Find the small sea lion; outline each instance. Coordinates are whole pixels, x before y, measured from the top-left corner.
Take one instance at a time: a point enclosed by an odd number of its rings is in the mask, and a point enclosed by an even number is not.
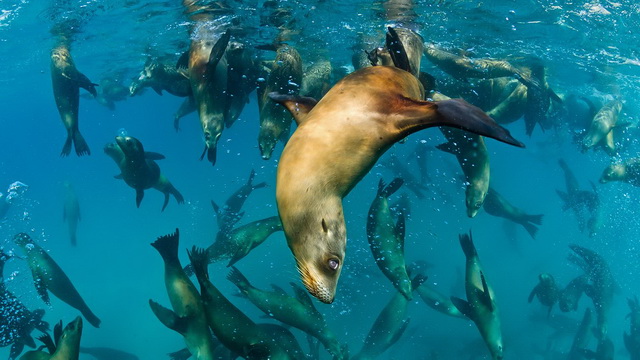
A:
[[[577,219],[580,230],[583,231],[588,228],[593,233],[592,225],[596,220],[598,213],[600,203],[598,195],[594,187],[593,191],[584,190],[580,189],[577,179],[565,161],[561,158],[558,163],[565,175],[566,192],[555,190],[563,202],[562,211],[572,210]]]
[[[71,243],[72,247],[77,245],[77,227],[78,223],[81,219],[80,210],[78,199],[76,194],[70,182],[65,181],[64,185],[66,190],[63,212],[63,221],[66,221],[68,225],[68,229]]]
[[[453,303],[450,298],[444,295],[439,292],[434,288],[425,283],[415,289],[421,298],[428,306],[437,311],[443,314],[454,317],[461,318],[468,318],[458,310]]]
[[[192,93],[191,84],[186,70],[182,67],[163,64],[154,60],[148,60],[145,64],[143,69],[139,74],[138,78],[133,81],[129,87],[130,96],[140,95],[145,88],[150,87],[159,95],[164,94],[161,92],[165,91],[175,96],[182,97],[191,97]]]
[[[267,186],[266,182],[262,182],[254,185],[253,182],[256,174],[253,168],[246,183],[236,190],[227,200],[221,209],[212,199],[211,203],[216,214],[219,232],[227,233],[227,232],[231,231],[237,222],[242,218],[244,214],[241,210],[246,200],[253,190],[263,188]]]
[[[530,293],[528,298],[528,302],[531,303],[536,296],[541,304],[548,307],[548,314],[550,314],[553,307],[558,300],[560,292],[554,278],[551,274],[545,273],[539,274],[539,283],[534,287]]]
[[[529,234],[534,240],[538,230],[537,225],[541,225],[542,223],[543,214],[531,215],[514,206],[510,203],[500,194],[492,188],[490,187],[483,205],[485,211],[490,215],[504,218],[521,225]]]
[[[599,340],[603,340],[606,336],[608,331],[607,327],[608,319],[608,315],[611,309],[613,300],[614,293],[617,287],[615,280],[605,259],[594,251],[575,244],[568,245],[573,252],[569,257],[569,260],[583,267],[583,269],[588,277],[589,282],[584,289],[585,294],[592,299],[596,313],[596,336]]]
[[[356,360],[368,360],[376,359],[386,351],[399,340],[406,330],[410,320],[407,316],[408,301],[406,296],[398,292],[392,295],[390,300],[381,311],[372,326],[364,342],[362,349],[351,359]],[[417,275],[411,281],[411,286],[414,290],[420,286],[427,278],[422,275]]]
[[[324,302],[329,303],[333,301],[344,258],[346,242],[346,230],[342,208],[342,199],[374,165],[379,157],[391,146],[414,132],[433,126],[452,126],[488,136],[513,145],[523,146],[503,128],[496,124],[479,109],[459,99],[434,102],[424,101],[423,87],[415,77],[406,71],[390,66],[374,66],[363,68],[348,75],[334,86],[318,103],[309,99],[272,94],[270,98],[288,107],[299,125],[284,149],[278,165],[276,189],[277,205],[288,243],[295,257],[305,285],[310,292]]]
[[[281,94],[294,95],[298,95],[302,80],[302,61],[297,50],[291,46],[286,44],[281,44],[276,47],[278,48],[268,47],[272,50],[276,50],[276,57],[272,68],[266,81],[261,83],[258,89],[258,97],[260,117],[260,129],[258,139],[259,149],[263,159],[268,160],[271,156],[274,149],[278,141],[286,143],[289,137],[292,118],[286,108],[275,102],[269,100],[269,95],[273,92],[277,92]]]
[[[618,122],[618,117],[623,105],[619,99],[615,99],[606,104],[597,112],[592,121],[589,129],[583,140],[583,150],[587,150],[597,145],[600,145],[611,155],[615,154],[616,150],[616,143],[615,145],[613,130],[616,126]]]
[[[603,184],[609,182],[618,181],[625,182],[634,186],[640,187],[640,158],[634,158],[621,162],[613,163],[605,168],[600,178],[599,182]]]
[[[115,111],[115,102],[126,100],[129,95],[129,88],[122,84],[121,76],[111,75],[101,79],[99,85],[100,90],[95,98],[98,103],[106,107],[111,111]]]
[[[51,52],[51,76],[55,101],[62,121],[67,131],[67,139],[62,149],[61,156],[69,156],[73,143],[77,156],[90,155],[90,150],[79,130],[78,123],[79,95],[79,88],[83,88],[91,93],[94,97],[98,95],[95,87],[97,84],[92,83],[86,76],[77,70],[70,53],[70,43],[64,36],[58,40],[56,45]]]
[[[630,355],[630,360],[640,360],[640,303],[635,295],[633,299],[628,299],[628,304],[630,309],[630,313],[626,316],[630,321],[630,325],[629,334],[625,331],[623,334],[624,343],[626,348]]]
[[[306,66],[303,72],[302,83],[299,92],[300,95],[306,97],[311,97],[315,99],[320,99],[330,88],[330,82],[332,71],[332,67],[331,62],[327,59],[320,59]]]
[[[249,95],[257,86],[258,77],[261,75],[259,69],[259,60],[252,47],[245,44],[233,41],[235,42],[230,42],[225,53],[225,57],[228,64],[227,71],[226,98],[224,113],[224,121],[227,128],[231,127],[240,115],[246,103],[249,103]]]
[[[451,300],[458,310],[475,323],[491,354],[493,360],[502,360],[504,351],[502,337],[499,311],[495,301],[495,297],[493,291],[489,286],[480,263],[478,255],[472,239],[471,234],[461,234],[459,238],[461,246],[466,258],[465,291],[466,290],[467,301],[456,297],[451,297]]]
[[[204,305],[194,285],[185,274],[178,258],[179,232],[177,228],[175,233],[159,237],[156,241],[151,244],[160,254],[164,263],[164,282],[173,310],[165,308],[152,300],[148,300],[152,310],[156,316],[166,327],[175,331],[182,335],[189,350],[196,360],[213,360],[214,344],[208,328]]]
[[[117,161],[121,154],[111,146],[105,147],[105,152],[115,160],[122,173],[116,178],[122,178],[126,184],[136,190],[136,206],[139,207],[144,195],[144,190],[151,188],[157,189],[165,195],[162,211],[166,208],[169,200],[169,195],[173,195],[177,202],[180,204],[184,203],[184,199],[180,193],[160,171],[160,168],[154,160],[164,159],[163,155],[152,152],[145,152],[143,145],[138,139],[128,136],[117,136],[115,139],[117,145],[120,149],[122,156],[121,161]]]
[[[580,360],[584,359],[584,355],[582,351],[589,343],[592,323],[592,316],[590,308],[586,308],[584,313],[583,318],[577,330],[573,340],[572,345],[569,351],[568,355],[567,360]]]
[[[580,275],[570,281],[564,289],[560,293],[558,301],[559,307],[562,312],[568,312],[577,310],[579,301],[587,285],[588,280],[586,275]]]
[[[307,293],[303,289],[292,283],[292,286],[296,294],[295,298],[288,295],[281,288],[274,286],[275,291],[267,291],[261,290],[251,285],[247,278],[236,268],[232,266],[232,269],[226,278],[238,287],[242,294],[267,315],[285,324],[295,327],[316,338],[322,343],[334,359],[348,359],[348,354],[345,348],[338,341],[336,336],[328,326],[322,314],[316,309]]]
[[[377,266],[382,272],[391,282],[395,288],[409,300],[412,300],[412,292],[411,281],[407,272],[404,254],[405,228],[405,218],[402,212],[395,221],[389,208],[388,198],[396,192],[403,183],[402,179],[396,178],[387,186],[381,178],[378,187],[377,193],[369,209],[366,228],[367,236],[371,251]]]
[[[50,305],[49,292],[72,307],[80,311],[93,327],[99,328],[101,322],[99,318],[93,313],[84,301],[66,274],[47,252],[33,241],[27,233],[20,233],[14,236],[14,242],[25,252],[27,259],[27,263],[31,271],[35,286],[39,296],[46,304]]]

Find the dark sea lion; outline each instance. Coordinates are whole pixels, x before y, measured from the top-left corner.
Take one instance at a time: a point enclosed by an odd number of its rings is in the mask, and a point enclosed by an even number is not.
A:
[[[640,158],[634,158],[621,162],[616,162],[606,167],[601,176],[599,182],[603,184],[609,182],[618,181],[625,182],[634,186],[640,187]]]
[[[496,124],[479,109],[459,99],[434,102],[422,101],[424,93],[421,83],[412,75],[401,69],[385,66],[373,66],[361,69],[348,75],[334,86],[318,103],[308,98],[299,98],[272,94],[271,98],[283,104],[291,111],[299,126],[285,147],[278,165],[276,193],[278,208],[289,246],[294,254],[305,285],[310,292],[324,302],[329,303],[333,301],[344,258],[346,231],[341,201],[370,169],[387,149],[410,134],[432,126],[452,126],[481,134],[518,146],[524,146],[512,137],[507,130]]]
[[[425,283],[415,289],[421,298],[428,306],[437,311],[443,314],[454,317],[463,318],[467,317],[459,311],[455,306],[449,297],[442,294],[432,287]]]
[[[584,313],[583,318],[577,330],[567,357],[567,360],[580,360],[584,359],[584,355],[582,351],[589,344],[590,338],[590,333],[592,329],[592,316],[590,308],[586,308]]]
[[[379,314],[372,326],[365,340],[361,351],[351,358],[354,360],[364,360],[375,359],[381,355],[399,340],[406,330],[409,324],[409,318],[407,318],[407,309],[409,302],[406,297],[400,293],[395,293]],[[411,280],[411,285],[413,289],[418,288],[427,278],[421,275],[418,275]]]
[[[158,61],[150,60],[145,63],[143,70],[139,74],[138,78],[133,81],[129,87],[129,92],[131,96],[135,96],[141,94],[144,89],[150,87],[159,95],[164,94],[161,92],[165,91],[175,96],[182,97],[191,97],[192,93],[191,84],[186,69],[182,67],[159,63]]]
[[[544,214],[531,215],[514,206],[510,203],[500,194],[492,188],[490,187],[483,205],[485,211],[490,215],[504,218],[521,225],[528,232],[531,237],[535,239],[538,229],[537,225],[541,225]]]
[[[79,360],[80,344],[83,327],[83,322],[81,317],[76,317],[75,320],[66,325],[60,336],[56,341],[56,349],[49,359],[50,360]]]
[[[120,149],[120,153],[110,145],[105,146],[105,152],[116,161],[121,171],[120,177],[131,187],[136,190],[136,204],[138,208],[144,196],[144,190],[151,188],[159,190],[165,195],[162,211],[166,208],[169,200],[169,195],[173,195],[177,202],[180,204],[184,203],[184,199],[180,193],[160,171],[160,168],[154,160],[164,159],[163,155],[152,152],[145,152],[143,145],[139,140],[133,137],[125,136],[116,136],[116,144]],[[122,154],[122,159],[118,162],[117,160]]]
[[[332,355],[334,360],[341,359],[348,359],[348,354],[345,347],[340,344],[335,334],[331,331],[326,322],[323,315],[316,309],[307,293],[302,288],[292,284],[293,288],[296,293],[295,298],[288,295],[281,289],[274,286],[277,291],[265,291],[252,286],[248,279],[239,271],[234,266],[226,278],[240,289],[241,293],[245,296],[255,305],[266,314],[285,324],[295,327],[316,338],[324,345],[328,352]]]
[[[207,255],[204,250],[193,247],[192,251],[188,252],[191,263],[199,283],[201,296],[210,329],[222,344],[233,352],[248,359],[267,359],[273,354],[278,354],[277,359],[295,359],[297,354],[290,354],[284,349],[273,341],[273,329],[269,332],[260,327],[234,305],[211,283],[207,269]]]
[[[558,301],[559,307],[562,312],[569,312],[577,310],[579,301],[587,285],[588,280],[586,275],[581,275],[571,280],[561,292]]]
[[[108,347],[80,347],[80,353],[87,354],[99,360],[139,360],[138,356],[121,350],[115,349]]]
[[[77,156],[90,155],[90,150],[79,130],[78,123],[79,95],[79,88],[83,88],[91,93],[94,97],[98,95],[95,87],[97,84],[92,83],[86,76],[77,70],[74,63],[69,50],[70,44],[66,38],[61,38],[51,52],[51,74],[54,96],[58,110],[64,125],[67,131],[67,139],[62,149],[61,156],[69,156],[73,143]]]
[[[110,75],[101,79],[99,86],[100,91],[95,99],[99,104],[104,106],[113,112],[115,109],[115,103],[121,101],[126,100],[129,95],[129,88],[122,84],[121,76],[115,75]]]
[[[466,258],[465,288],[468,301],[455,297],[450,298],[458,310],[475,323],[491,354],[493,360],[502,360],[504,351],[502,337],[499,311],[495,301],[495,297],[492,289],[488,284],[481,265],[479,259],[477,252],[470,234],[463,234],[459,237],[461,246]]]
[[[250,93],[257,88],[257,81],[260,75],[260,70],[259,60],[255,52],[252,47],[245,44],[233,41],[229,43],[225,56],[228,64],[227,75],[226,94],[227,98],[225,104],[224,115],[225,127],[230,128],[240,115],[246,103],[248,103]]]
[[[628,299],[628,304],[630,309],[630,313],[626,316],[630,321],[630,326],[628,334],[626,331],[623,334],[624,343],[626,348],[630,355],[630,360],[640,360],[640,303],[635,295],[633,299]]]
[[[587,150],[597,145],[600,145],[611,155],[615,154],[616,150],[616,145],[613,136],[613,130],[616,126],[618,122],[618,117],[623,105],[619,99],[615,99],[606,104],[597,112],[592,121],[589,129],[583,140],[583,149]]]
[[[320,99],[330,89],[330,85],[332,70],[331,62],[327,59],[320,59],[310,64],[304,69],[301,87],[299,91],[300,96],[309,97],[316,99]]]
[[[591,250],[575,244],[570,244],[569,247],[574,253],[569,255],[569,259],[582,267],[589,279],[589,284],[585,286],[584,291],[586,295],[592,299],[595,308],[596,316],[596,336],[599,340],[603,340],[606,336],[608,332],[607,324],[608,322],[608,316],[612,306],[614,293],[617,289],[617,285],[608,265],[602,256]]]
[[[99,328],[101,321],[89,308],[65,273],[46,251],[34,242],[27,233],[19,233],[14,238],[14,242],[23,249],[27,257],[27,263],[32,273],[36,289],[40,297],[46,304],[50,305],[49,292],[72,307],[80,311],[93,327]]]
[[[173,310],[165,308],[152,300],[148,300],[152,310],[158,319],[167,327],[179,333],[184,337],[187,347],[196,360],[213,360],[214,343],[209,331],[204,305],[194,285],[183,271],[178,255],[179,237],[179,232],[177,228],[175,233],[159,237],[156,241],[151,244],[160,254],[164,263],[164,282]]]
[[[66,191],[63,212],[63,221],[66,221],[68,225],[68,229],[71,243],[72,247],[77,245],[77,227],[78,223],[81,219],[80,210],[78,199],[76,194],[70,182],[66,181],[64,184]]]
[[[269,100],[269,94],[273,92],[290,95],[297,95],[300,89],[302,78],[302,61],[297,50],[291,46],[286,44],[280,44],[276,49],[276,57],[268,77],[266,83],[261,83],[258,89],[258,99],[260,115],[260,130],[258,138],[258,143],[262,158],[266,160],[270,158],[278,140],[286,144],[289,137],[292,118],[287,109],[275,102]]]
[[[528,302],[531,303],[536,296],[541,304],[548,307],[548,314],[550,314],[553,307],[558,300],[560,295],[560,291],[552,275],[547,273],[543,273],[539,275],[539,283],[534,287],[530,293],[528,298]]]
[[[413,291],[408,273],[406,267],[404,252],[405,230],[405,218],[402,212],[397,220],[393,218],[389,205],[388,198],[396,192],[403,183],[402,179],[396,178],[387,186],[381,178],[378,187],[377,193],[369,209],[366,228],[367,236],[371,251],[377,266],[382,272],[391,282],[395,288],[409,300],[411,300]]]
[[[252,184],[256,174],[253,168],[247,181],[247,182],[237,189],[226,201],[221,209],[212,199],[211,203],[216,214],[219,232],[228,233],[243,216],[242,208],[249,195],[256,189],[264,188],[268,185],[264,182],[256,184]]]
[[[591,228],[596,220],[600,203],[599,197],[595,189],[591,191],[580,189],[577,179],[565,161],[561,158],[558,163],[565,175],[566,192],[556,190],[556,192],[563,202],[562,211],[572,210],[577,220],[580,230],[583,231],[588,228],[592,233],[594,229]]]

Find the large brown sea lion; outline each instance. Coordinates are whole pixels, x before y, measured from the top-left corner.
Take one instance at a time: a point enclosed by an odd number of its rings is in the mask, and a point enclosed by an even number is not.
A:
[[[342,206],[342,200],[373,166],[381,155],[395,143],[415,132],[432,126],[449,126],[467,130],[517,146],[524,146],[479,109],[459,99],[434,102],[423,101],[425,93],[421,83],[410,73],[399,68],[386,66],[372,66],[355,71],[340,81],[317,104],[314,99],[272,94],[271,98],[287,107],[298,123],[298,127],[284,149],[278,166],[276,192],[278,208],[288,243],[296,259],[304,284],[311,293],[326,304],[333,301],[344,258],[346,243],[346,229]]]

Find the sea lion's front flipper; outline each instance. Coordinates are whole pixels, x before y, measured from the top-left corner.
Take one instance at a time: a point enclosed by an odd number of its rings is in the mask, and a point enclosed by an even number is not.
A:
[[[63,327],[62,320],[59,321],[59,322],[54,325],[53,334],[53,340],[55,343],[56,347],[59,345],[60,339],[62,335],[63,331]]]
[[[136,206],[139,208],[141,202],[144,196],[144,190],[142,189],[136,189]]]
[[[292,282],[290,282],[290,284],[293,288],[296,299],[300,301],[303,304],[309,309],[314,309],[315,311],[315,307],[310,297],[308,292],[297,284]]]
[[[162,212],[164,211],[168,204],[169,200],[169,194],[170,193],[166,192],[164,194],[164,200],[163,205],[161,211]]]
[[[41,342],[42,342],[49,353],[52,354],[55,352],[56,348],[55,344],[51,336],[47,333],[43,333],[43,334],[36,338]]]
[[[10,350],[10,354],[9,359],[18,359],[18,357],[22,352],[24,348],[24,344],[18,341],[15,341],[12,345]]]
[[[215,68],[221,59],[224,54],[230,40],[230,32],[226,31],[218,40],[211,50],[208,61],[207,66],[212,73],[215,72]]]
[[[44,275],[40,273],[40,272],[36,270],[37,271],[32,271],[32,273],[36,290],[39,296],[47,305],[51,305],[50,300],[50,299],[46,285],[44,279],[45,281]]]
[[[275,284],[272,284],[270,285],[274,292],[282,296],[289,296],[283,288]]]
[[[386,46],[392,59],[395,66],[396,67],[411,73],[411,66],[403,44],[399,38],[398,33],[391,27],[386,28],[388,31],[386,35]]]
[[[95,88],[95,87],[100,85],[91,82],[89,78],[83,74],[79,72],[78,71],[76,77],[72,79],[78,83],[78,86],[86,90],[90,93],[91,93],[93,97],[97,97],[97,92]]]
[[[395,233],[397,234],[401,248],[401,252],[404,254],[405,235],[406,231],[406,224],[405,215],[402,211],[398,216],[397,223],[396,221],[395,228]]]
[[[268,93],[269,98],[274,101],[284,106],[292,115],[298,126],[302,124],[306,118],[308,113],[314,108],[318,101],[313,98],[309,97],[296,96],[288,95],[283,95],[276,92]]]
[[[528,299],[528,303],[531,303],[538,292],[539,290],[539,286],[540,286],[539,284],[535,286],[530,293]]]
[[[241,259],[243,258],[250,252],[251,248],[251,243],[245,241],[241,246],[242,247],[238,248],[231,258],[228,264],[227,263],[227,267],[231,267]]]
[[[186,318],[177,316],[175,312],[169,309],[164,307],[153,300],[149,300],[150,307],[160,322],[168,328],[173,330],[183,335],[185,334],[186,330]]]
[[[481,281],[483,286],[483,290],[477,289],[475,289],[479,292],[480,297],[479,297],[485,306],[493,312],[494,310],[493,304],[488,286],[484,275],[482,271],[480,273]]]
[[[428,94],[436,89],[437,82],[435,77],[425,72],[420,72],[419,76],[419,80],[423,87],[426,93]]]
[[[457,128],[495,139],[508,144],[524,148],[524,144],[512,137],[508,130],[498,124],[478,107],[472,105],[461,99],[452,99],[435,102],[421,101],[398,95],[395,99],[390,99],[389,112],[398,115],[394,123],[399,140],[411,134],[423,129],[436,126],[447,126]]]
[[[165,159],[165,156],[159,153],[155,152],[151,152],[145,151],[144,156],[145,154],[145,159],[152,160],[161,160]]]
[[[473,320],[473,311],[470,304],[466,301],[460,298],[451,295],[450,299],[454,306],[464,315],[468,318],[472,320]]]

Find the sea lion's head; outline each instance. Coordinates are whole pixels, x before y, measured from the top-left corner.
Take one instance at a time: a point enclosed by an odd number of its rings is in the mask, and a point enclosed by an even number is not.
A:
[[[64,347],[68,347],[68,349],[79,349],[83,326],[83,322],[82,318],[78,315],[73,321],[66,325],[58,342],[58,346],[61,350]]]
[[[501,332],[500,331],[496,331],[497,335],[494,340],[493,338],[488,344],[490,352],[492,355],[492,359],[501,360],[504,358],[504,350]]]
[[[278,140],[277,129],[273,126],[272,122],[262,122],[261,125],[258,138],[258,143],[259,149],[263,159],[266,160],[270,159],[275,148]]]
[[[472,218],[476,216],[483,204],[487,195],[487,189],[480,186],[474,186],[474,184],[469,184],[466,189],[466,195],[465,200],[467,212],[468,217]]]
[[[338,281],[343,265],[346,247],[346,231],[343,217],[331,219],[325,217],[318,220],[305,221],[302,239],[294,242],[289,241],[289,245],[295,257],[302,281],[308,292],[324,303],[332,303],[334,299]]]
[[[220,114],[220,118],[216,117],[206,122],[203,127],[203,131],[205,144],[205,153],[203,153],[203,158],[206,152],[208,161],[215,165],[217,156],[217,144],[224,128],[224,121],[223,116],[224,115]]]
[[[142,143],[137,139],[133,137],[127,136],[117,136],[115,139],[117,144],[120,148],[125,156],[129,159],[133,159],[137,158],[144,159],[144,149]]]
[[[129,92],[130,96],[133,96],[141,94],[145,87],[152,83],[158,71],[160,64],[154,61],[148,61],[145,65],[144,69],[140,72],[138,78],[132,81],[129,88]]]
[[[540,283],[545,285],[548,286],[553,286],[555,285],[555,281],[552,275],[547,273],[543,273],[539,275],[539,279]]]
[[[119,163],[124,157],[124,154],[121,149],[118,145],[117,143],[109,143],[104,146],[104,150],[105,154],[106,154],[114,160]]]
[[[617,164],[612,164],[607,167],[603,172],[599,180],[600,183],[607,183],[613,181],[619,181],[625,178],[626,172],[626,166],[621,163],[615,163]]]

